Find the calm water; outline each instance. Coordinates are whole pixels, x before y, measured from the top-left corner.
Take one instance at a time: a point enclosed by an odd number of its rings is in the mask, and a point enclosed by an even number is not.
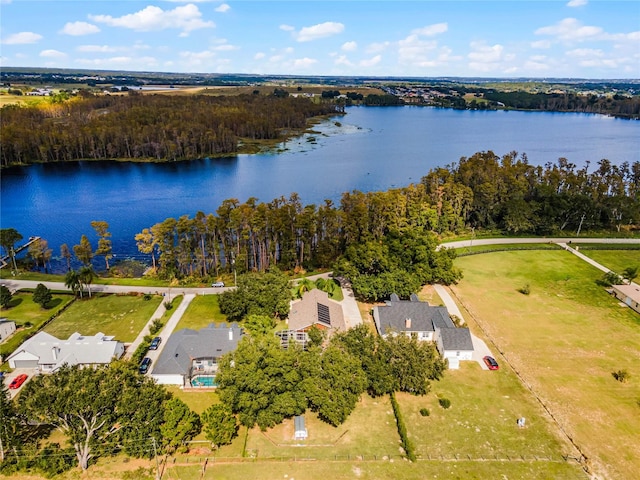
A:
[[[432,168],[449,164],[478,151],[491,150],[500,155],[513,151],[526,152],[530,163],[543,165],[563,157],[581,166],[590,161],[593,169],[598,160],[606,158],[615,164],[640,160],[640,123],[593,115],[558,113],[508,112],[477,112],[415,107],[375,108],[354,107],[347,110],[348,114],[318,126],[319,134],[309,135],[287,143],[285,153],[246,155],[224,159],[205,159],[169,164],[141,164],[104,161],[41,165],[3,170],[1,181],[1,227],[14,227],[25,237],[39,235],[48,240],[56,256],[62,243],[78,244],[82,233],[89,235],[95,249],[97,242],[89,223],[93,220],[106,220],[110,225],[116,258],[137,253],[133,236],[144,228],[170,217],[214,212],[224,199],[237,198],[242,202],[253,196],[264,202],[296,191],[305,205],[331,199],[338,203],[342,192],[354,190],[372,191],[404,186],[417,181]]]

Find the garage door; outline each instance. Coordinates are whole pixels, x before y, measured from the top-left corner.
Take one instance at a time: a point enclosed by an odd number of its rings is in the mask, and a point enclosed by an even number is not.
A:
[[[15,368],[37,368],[38,366],[38,360],[15,360]]]

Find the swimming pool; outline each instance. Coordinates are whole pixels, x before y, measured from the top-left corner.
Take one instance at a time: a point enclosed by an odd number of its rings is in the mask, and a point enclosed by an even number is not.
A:
[[[217,383],[215,381],[215,376],[211,375],[196,375],[191,380],[191,387],[197,387],[208,388],[217,387]]]

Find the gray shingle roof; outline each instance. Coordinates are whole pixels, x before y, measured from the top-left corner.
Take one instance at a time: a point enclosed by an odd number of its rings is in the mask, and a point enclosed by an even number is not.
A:
[[[181,329],[171,335],[161,353],[151,374],[189,374],[193,359],[219,357],[226,353],[235,350],[242,336],[242,330],[236,322],[230,325],[224,324],[218,326],[211,324],[198,331],[191,329]]]
[[[385,335],[391,331],[400,332],[418,332],[427,331],[434,332],[436,328],[455,328],[451,320],[445,307],[440,307],[430,306],[427,302],[411,301],[389,301],[386,305],[377,307],[380,321],[379,330],[381,335]],[[407,319],[411,320],[410,325],[407,327]]]
[[[468,351],[472,351],[474,350],[469,328],[444,328],[440,330],[440,335],[442,340],[443,350]]]

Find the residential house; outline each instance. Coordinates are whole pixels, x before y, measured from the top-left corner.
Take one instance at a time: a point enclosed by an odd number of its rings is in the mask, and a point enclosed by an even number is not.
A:
[[[631,284],[621,285],[613,285],[611,288],[611,292],[615,297],[640,314],[640,286],[637,284],[632,282]]]
[[[67,340],[61,340],[50,334],[42,331],[30,338],[21,345],[7,359],[11,368],[36,368],[45,374],[54,372],[64,365],[90,367],[109,364],[112,360],[120,358],[124,352],[124,344],[100,332],[92,336],[84,336],[77,332],[73,333]]]
[[[292,302],[288,319],[288,330],[276,333],[280,338],[283,347],[287,347],[289,342],[294,341],[304,346],[308,340],[307,332],[314,326],[325,332],[329,336],[335,332],[346,330],[346,324],[341,304],[335,301],[330,299],[327,293],[318,289],[314,289],[304,293],[302,299]]]
[[[10,321],[5,318],[0,318],[0,343],[6,339],[13,334],[16,330],[16,325],[14,321]]]
[[[218,326],[211,324],[201,330],[181,329],[170,336],[152,370],[151,375],[159,384],[166,384],[179,385],[185,387],[216,387],[215,378],[218,368],[218,362],[221,356],[236,349],[243,334],[242,330],[236,322],[230,325],[224,324]]]
[[[416,295],[411,295],[410,301],[401,301],[396,294],[392,294],[390,300],[383,306],[376,306],[373,310],[373,315],[377,330],[381,336],[402,334],[415,338],[419,341],[433,341],[441,355],[449,361],[449,368],[459,368],[459,360],[472,360],[473,345],[469,328],[457,328],[450,317],[446,307],[432,306],[425,302],[419,301]]]

